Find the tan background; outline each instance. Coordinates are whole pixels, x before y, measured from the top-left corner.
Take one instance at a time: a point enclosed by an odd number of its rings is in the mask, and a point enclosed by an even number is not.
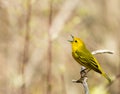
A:
[[[119,74],[120,68],[120,29],[120,8],[119,3],[120,5],[120,0],[50,0],[0,0],[0,94],[47,94],[45,93],[52,94],[84,94],[83,88],[81,84],[76,84],[72,83],[72,79],[78,79],[79,75],[80,65],[76,63],[76,61],[72,58],[71,53],[71,46],[67,40],[71,39],[70,34],[79,37],[84,40],[86,45],[90,51],[101,49],[108,49],[115,52],[114,55],[110,55],[106,54],[102,55],[95,55],[103,68],[110,77],[115,80],[111,86],[106,89],[104,87],[107,82],[103,77],[96,73],[92,71],[88,74],[88,81],[89,87],[91,94],[108,94],[120,94],[120,89],[119,91],[120,83],[120,79],[115,77]]]

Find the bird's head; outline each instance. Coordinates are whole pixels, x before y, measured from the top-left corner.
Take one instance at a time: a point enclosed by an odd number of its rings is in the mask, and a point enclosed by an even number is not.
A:
[[[77,38],[72,35],[71,34],[72,40],[68,40],[71,44],[72,45],[72,49],[75,50],[83,48],[85,46],[83,41],[79,38]]]

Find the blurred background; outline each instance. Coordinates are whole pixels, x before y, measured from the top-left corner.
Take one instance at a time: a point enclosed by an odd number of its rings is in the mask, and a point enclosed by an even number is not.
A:
[[[84,94],[84,90],[82,84],[76,84],[71,81],[74,79],[79,79],[80,75],[79,76],[80,66],[72,57],[71,52],[71,45],[67,40],[71,39],[71,34],[82,39],[85,43],[87,47],[91,52],[95,50],[104,49],[114,51],[113,55],[109,54],[105,54],[95,55],[101,65],[106,73],[114,80],[112,84],[106,88],[107,80],[99,74],[92,71],[88,73],[88,83],[91,94],[120,94],[120,58],[120,24],[120,0],[0,0],[0,62],[0,94]]]

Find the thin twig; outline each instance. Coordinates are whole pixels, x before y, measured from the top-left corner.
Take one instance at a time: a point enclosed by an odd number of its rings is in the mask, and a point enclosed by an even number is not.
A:
[[[95,54],[101,54],[105,53],[112,54],[114,53],[114,51],[108,50],[97,50],[92,52],[93,56]]]

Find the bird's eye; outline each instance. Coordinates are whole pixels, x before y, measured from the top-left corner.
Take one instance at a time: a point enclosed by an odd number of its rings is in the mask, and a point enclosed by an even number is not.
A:
[[[74,41],[77,43],[77,40]]]

